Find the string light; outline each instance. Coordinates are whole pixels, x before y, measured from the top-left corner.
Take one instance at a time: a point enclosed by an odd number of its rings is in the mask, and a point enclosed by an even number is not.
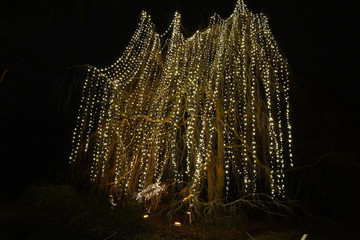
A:
[[[203,187],[209,174],[214,174],[214,159],[223,151],[224,194],[228,196],[234,194],[229,190],[233,183],[240,190],[239,194],[253,193],[259,190],[259,184],[267,184],[271,195],[285,196],[284,176],[284,168],[293,166],[292,155],[292,136],[290,120],[289,85],[288,65],[277,44],[270,30],[267,18],[262,14],[255,14],[248,10],[243,1],[239,0],[231,16],[223,20],[216,13],[210,20],[209,26],[202,31],[197,31],[190,38],[185,38],[180,31],[181,17],[177,11],[168,29],[161,36],[157,33],[149,15],[143,11],[138,27],[124,52],[114,64],[103,69],[87,66],[76,125],[72,138],[73,148],[69,158],[70,163],[77,167],[84,166],[79,162],[85,159],[90,163],[88,169],[90,180],[96,184],[113,182],[115,190],[122,196],[135,196],[139,198],[149,199],[166,190],[161,183],[171,179],[184,186],[189,186],[190,195],[197,196]],[[223,142],[224,146],[217,146]]]

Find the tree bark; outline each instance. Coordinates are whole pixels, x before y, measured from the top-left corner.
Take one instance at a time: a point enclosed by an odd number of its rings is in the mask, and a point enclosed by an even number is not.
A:
[[[224,198],[225,177],[224,160],[224,136],[223,131],[224,109],[221,102],[221,101],[218,101],[216,105],[216,116],[217,138],[217,155],[215,164],[216,172],[215,193],[215,198],[220,201]]]
[[[215,170],[213,153],[210,153],[212,154],[205,156],[208,158],[206,159],[207,165],[207,186],[208,200],[209,202],[213,200],[214,200],[215,196],[215,187],[214,189],[215,183]],[[210,134],[211,134],[209,130],[209,123],[206,123],[206,129],[205,134],[206,132],[206,137],[207,141],[210,141]],[[208,144],[206,144],[207,148],[206,152],[207,151],[208,152],[212,150],[212,146],[210,146],[210,149]]]

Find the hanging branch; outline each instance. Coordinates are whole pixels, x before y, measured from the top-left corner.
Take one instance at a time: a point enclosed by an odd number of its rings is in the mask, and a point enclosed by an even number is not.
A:
[[[110,192],[125,200],[151,186],[171,181],[177,183],[171,186],[172,191],[180,191],[190,205],[202,198],[210,202],[231,202],[253,193],[268,194],[273,197],[285,197],[284,180],[286,169],[292,166],[291,144],[292,140],[289,112],[289,76],[287,62],[280,52],[279,48],[269,28],[267,18],[262,14],[254,14],[239,0],[233,13],[225,20],[214,14],[207,28],[186,39],[180,31],[180,14],[176,13],[169,29],[169,39],[164,39],[157,33],[149,15],[143,11],[138,27],[121,57],[108,68],[100,69],[89,66],[83,88],[77,124],[74,133],[70,163],[81,168],[74,171],[85,171],[93,184],[103,188],[112,182]]]

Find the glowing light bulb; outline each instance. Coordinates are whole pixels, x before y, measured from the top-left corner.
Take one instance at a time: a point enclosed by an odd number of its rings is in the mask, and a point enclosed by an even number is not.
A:
[[[214,161],[221,161],[225,199],[231,195],[235,196],[257,192],[261,189],[269,188],[268,194],[284,196],[285,192],[284,182],[285,168],[294,166],[292,148],[293,141],[290,117],[289,75],[287,61],[283,56],[271,32],[265,15],[252,13],[245,5],[243,1],[239,0],[231,16],[225,20],[216,14],[210,19],[210,26],[186,39],[181,32],[181,15],[176,12],[168,29],[162,34],[157,33],[150,17],[146,12],[142,12],[139,24],[123,54],[111,66],[100,69],[90,66],[84,66],[83,86],[80,98],[80,105],[72,139],[73,148],[68,161],[76,167],[85,164],[73,164],[77,161],[86,161],[91,182],[102,185],[113,184],[113,189],[126,199],[138,193],[151,198],[158,197],[163,190],[160,183],[174,181],[182,187],[187,187],[191,195],[196,197],[206,184],[209,174],[215,174]],[[260,189],[257,184],[265,184],[268,186]],[[237,188],[239,193],[230,192]],[[263,166],[269,171],[261,171]],[[215,158],[222,156],[220,160]]]

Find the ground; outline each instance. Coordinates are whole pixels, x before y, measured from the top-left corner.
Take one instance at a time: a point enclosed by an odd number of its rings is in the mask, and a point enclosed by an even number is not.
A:
[[[304,234],[308,234],[307,240],[315,240],[356,239],[359,224],[353,223],[346,223],[335,220],[325,219],[313,216],[301,216],[276,217],[267,215],[232,217],[222,215],[216,219],[196,220],[191,224],[186,220],[186,215],[180,216],[164,214],[151,213],[148,219],[143,219],[144,208],[134,205],[112,209],[106,197],[100,194],[79,193],[69,186],[65,185],[58,185],[46,184],[33,186],[19,196],[1,204],[0,219],[0,239],[84,239],[103,239],[110,240],[121,239],[130,240],[151,239],[155,240],[166,239],[176,240],[180,239],[209,240],[215,239],[268,240],[301,240]],[[174,221],[182,221],[182,227],[174,227]]]

